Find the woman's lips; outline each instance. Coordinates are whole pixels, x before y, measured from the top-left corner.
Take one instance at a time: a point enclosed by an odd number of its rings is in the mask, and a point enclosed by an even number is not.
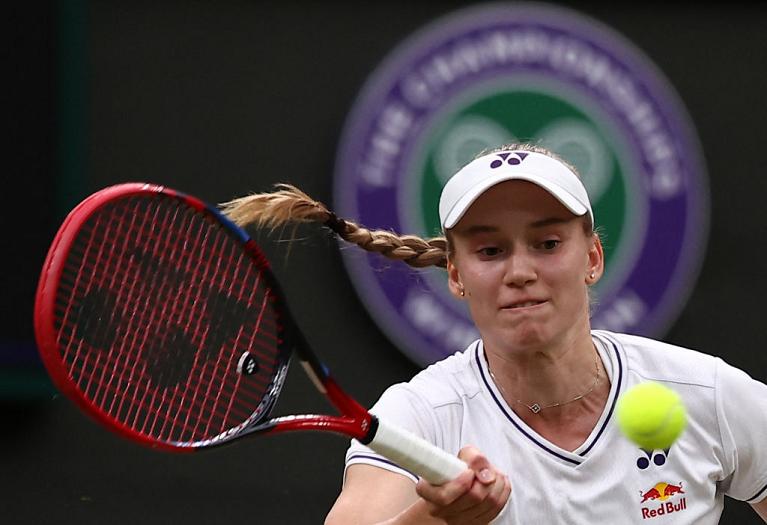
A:
[[[520,301],[516,301],[512,303],[509,303],[501,307],[502,310],[517,310],[531,308],[538,306],[545,303],[545,300],[529,299]]]

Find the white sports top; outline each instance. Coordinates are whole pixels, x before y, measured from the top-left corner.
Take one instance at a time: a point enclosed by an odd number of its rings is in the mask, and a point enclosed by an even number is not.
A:
[[[422,371],[410,381],[388,388],[370,411],[455,454],[468,443],[479,448],[495,466],[508,475],[513,488],[509,502],[494,523],[512,524],[585,523],[685,523],[702,525],[718,523],[723,507],[724,495],[756,504],[767,496],[767,386],[719,359],[702,353],[645,338],[596,330],[591,333],[612,385],[604,411],[587,440],[573,452],[562,449],[538,435],[510,409],[491,378],[481,340]],[[648,379],[672,387],[682,398],[688,410],[688,425],[682,436],[667,450],[642,450],[625,438],[616,427],[614,411],[618,396],[630,387]],[[346,456],[346,466],[365,462],[417,480],[415,476],[353,440]]]

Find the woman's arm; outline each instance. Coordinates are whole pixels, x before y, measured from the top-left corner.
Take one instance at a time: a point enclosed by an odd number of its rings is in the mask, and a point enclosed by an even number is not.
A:
[[[479,524],[488,523],[500,513],[508,499],[511,489],[508,479],[505,475],[497,471],[477,449],[469,446],[462,449],[459,456],[469,467],[455,479],[440,486],[434,486],[421,479],[417,486],[409,478],[371,465],[355,464],[347,469],[345,483],[341,493],[326,519],[326,525],[371,524],[405,525],[410,524]]]
[[[415,485],[412,480],[400,474],[366,464],[355,464],[348,467],[343,488],[339,496],[327,517],[325,525],[365,524],[386,523],[413,505],[420,499],[415,490]]]
[[[753,508],[762,519],[767,523],[767,497],[760,502],[751,505]]]

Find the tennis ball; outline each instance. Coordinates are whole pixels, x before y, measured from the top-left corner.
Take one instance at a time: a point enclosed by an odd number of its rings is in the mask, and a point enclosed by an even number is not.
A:
[[[619,398],[617,408],[617,419],[619,427],[624,435],[643,449],[649,450],[666,449],[670,447],[683,431],[687,422],[686,410],[678,394],[669,388],[658,383],[652,382],[643,382],[629,389]]]

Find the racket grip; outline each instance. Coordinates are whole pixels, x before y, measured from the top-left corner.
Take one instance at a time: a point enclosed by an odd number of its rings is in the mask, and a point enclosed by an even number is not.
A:
[[[422,438],[396,426],[389,424],[378,418],[378,428],[372,440],[366,444],[371,449],[393,461],[401,467],[414,473],[435,485],[440,485],[455,478],[462,472],[468,468],[466,464],[456,456],[450,454],[430,443]]]

